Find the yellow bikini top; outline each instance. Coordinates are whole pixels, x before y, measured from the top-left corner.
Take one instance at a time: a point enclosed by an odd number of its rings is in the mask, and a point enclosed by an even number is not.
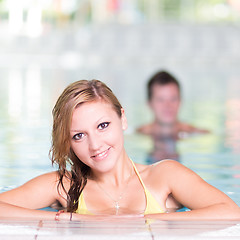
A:
[[[135,165],[133,162],[134,161],[131,161],[133,165],[134,169],[134,170],[140,181],[144,189],[146,200],[146,207],[144,213],[144,215],[148,214],[163,213],[164,213],[163,209],[161,208],[159,204],[153,196],[145,186]],[[83,192],[82,192],[79,197],[78,208],[76,211],[76,213],[83,214],[87,214],[91,215],[94,214],[89,211],[88,210],[83,196]]]

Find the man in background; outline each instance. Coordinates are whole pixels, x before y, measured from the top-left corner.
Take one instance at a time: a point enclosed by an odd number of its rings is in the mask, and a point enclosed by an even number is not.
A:
[[[182,122],[178,119],[178,115],[181,102],[181,94],[180,85],[174,76],[169,73],[165,71],[161,71],[153,75],[149,81],[147,86],[148,96],[148,102],[149,106],[153,112],[154,116],[153,122],[149,123],[138,128],[137,132],[151,136],[154,142],[154,150],[152,154],[156,160],[167,158],[177,159],[178,157],[176,150],[176,140],[180,138],[186,137],[189,133],[208,133],[208,130],[198,128],[187,123]]]

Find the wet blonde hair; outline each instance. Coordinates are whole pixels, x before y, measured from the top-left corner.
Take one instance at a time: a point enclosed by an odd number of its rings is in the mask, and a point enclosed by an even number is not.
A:
[[[78,199],[87,182],[90,170],[91,169],[80,160],[75,154],[71,148],[70,141],[71,140],[70,131],[73,111],[80,105],[89,102],[102,100],[112,105],[113,108],[120,118],[122,114],[122,107],[120,103],[109,87],[108,87],[102,82],[98,80],[80,80],[69,85],[63,92],[58,99],[52,111],[53,116],[52,145],[50,152],[52,163],[58,165],[59,181],[58,190],[60,185],[67,194],[67,210],[73,212],[77,210],[78,204]],[[69,191],[67,193],[64,187],[63,180],[66,176],[71,182]],[[67,165],[71,165],[71,175],[67,170]]]

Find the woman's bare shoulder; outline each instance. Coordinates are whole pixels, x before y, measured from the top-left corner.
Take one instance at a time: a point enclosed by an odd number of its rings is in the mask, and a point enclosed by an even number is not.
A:
[[[180,173],[188,171],[192,172],[191,170],[182,164],[175,160],[167,159],[160,161],[152,165],[152,174],[160,174],[165,175],[171,178],[171,177],[177,175],[175,174]]]
[[[169,159],[166,159],[162,160],[151,165],[152,167],[152,169],[156,170],[168,168],[176,168],[182,166],[182,164],[175,160]]]
[[[48,182],[49,184],[53,183],[53,184],[58,182],[60,177],[59,172],[57,171],[54,171],[50,172],[44,173],[38,176],[37,176],[30,180],[25,183],[24,185],[33,184],[35,184],[37,182],[43,182],[41,183]]]
[[[66,176],[63,176],[62,180],[62,184],[64,185],[59,184],[60,182],[60,175],[58,171],[51,171],[53,172],[44,173],[28,181],[22,185],[17,188],[16,189],[16,190],[25,191],[30,191],[31,189],[35,191],[46,191],[47,188],[50,191],[58,193],[57,192],[59,191],[64,193],[62,185],[67,190],[68,190],[70,185],[70,174],[66,174]]]
[[[140,174],[146,177],[156,179],[156,177],[159,179],[165,177],[172,177],[176,172],[177,171],[181,169],[187,169],[182,164],[175,160],[167,159],[166,160],[162,160],[156,163],[150,165],[136,164],[136,166]]]
[[[60,184],[59,183],[61,179],[59,172],[60,171],[52,171],[54,172],[49,172],[39,176],[38,179],[39,177],[40,181],[45,181],[49,183],[51,183],[55,185],[59,185],[61,187],[63,186]],[[65,189],[69,189],[71,178],[71,173],[68,171],[66,171],[65,175],[62,176],[62,183]]]
[[[164,171],[168,168],[178,167],[177,166],[177,165],[181,164],[177,162],[177,161],[169,159],[165,159],[167,160],[163,160],[150,165],[135,163],[135,165],[140,174],[148,174],[152,175],[154,172],[159,173],[159,171]]]

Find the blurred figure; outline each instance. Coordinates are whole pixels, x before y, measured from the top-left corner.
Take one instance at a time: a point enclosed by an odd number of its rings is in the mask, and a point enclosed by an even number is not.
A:
[[[149,106],[152,110],[154,115],[154,121],[148,124],[142,126],[137,129],[137,132],[151,136],[154,142],[154,149],[150,156],[156,161],[167,158],[178,160],[179,157],[176,151],[176,141],[177,139],[186,137],[189,133],[208,133],[208,130],[198,128],[186,123],[179,121],[178,116],[181,100],[180,85],[174,76],[169,73],[165,71],[161,71],[154,74],[149,81],[147,86],[148,94],[148,102]]]
[[[152,123],[144,125],[138,128],[137,132],[149,135],[166,136],[171,136],[175,138],[181,137],[184,133],[207,133],[208,131],[203,129],[197,128],[189,124],[178,121],[178,114],[181,101],[180,86],[179,82],[172,75],[165,71],[160,71],[151,78],[148,83],[148,103],[154,114],[154,120]]]
[[[168,136],[170,137],[158,135],[160,136],[153,135],[152,138],[152,149],[148,154],[146,159],[146,163],[148,164],[152,164],[161,160],[166,159],[170,159],[175,160],[180,162],[180,157],[179,153],[177,149],[177,139],[170,136]]]

